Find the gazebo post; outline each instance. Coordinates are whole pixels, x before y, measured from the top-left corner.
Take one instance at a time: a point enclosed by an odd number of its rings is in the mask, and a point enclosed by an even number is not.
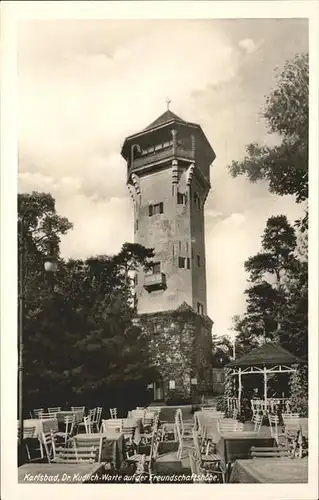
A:
[[[241,368],[239,368],[238,371],[238,404],[238,411],[240,414],[241,404],[241,399],[242,387],[241,372]]]
[[[264,366],[263,370],[264,376],[264,396],[265,408],[266,410],[267,400],[267,370],[265,366]]]

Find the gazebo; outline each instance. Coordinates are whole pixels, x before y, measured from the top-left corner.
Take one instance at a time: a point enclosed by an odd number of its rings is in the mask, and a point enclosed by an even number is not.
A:
[[[252,375],[263,374],[263,399],[266,406],[267,402],[268,379],[270,375],[289,373],[293,373],[297,371],[293,365],[304,363],[305,362],[288,351],[278,344],[271,343],[267,342],[261,346],[252,350],[252,351],[238,359],[234,360],[226,365],[225,368],[229,369],[231,377],[238,376],[237,408],[240,410],[243,387],[243,382],[242,377],[248,375]]]

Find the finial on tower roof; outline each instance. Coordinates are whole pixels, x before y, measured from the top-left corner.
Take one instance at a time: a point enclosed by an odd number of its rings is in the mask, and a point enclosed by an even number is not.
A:
[[[171,102],[172,101],[168,98],[166,98],[167,110],[169,110],[169,105]]]

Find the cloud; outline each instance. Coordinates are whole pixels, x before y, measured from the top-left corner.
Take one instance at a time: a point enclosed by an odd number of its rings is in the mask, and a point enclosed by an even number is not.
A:
[[[239,47],[243,49],[249,54],[251,54],[257,50],[261,44],[261,42],[257,43],[252,39],[250,38],[246,38],[241,40],[238,42]]]

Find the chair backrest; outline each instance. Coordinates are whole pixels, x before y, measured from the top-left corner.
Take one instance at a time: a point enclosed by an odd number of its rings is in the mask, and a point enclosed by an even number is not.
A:
[[[80,434],[74,437],[72,441],[73,441],[76,448],[78,452],[90,451],[90,452],[94,449],[95,454],[97,457],[97,461],[101,463],[101,457],[104,437],[101,435],[92,433],[88,438],[86,434]]]
[[[55,412],[44,412],[39,415],[42,415],[38,418],[45,419],[49,419],[56,418],[56,414],[57,412],[53,413]]]
[[[146,411],[144,414],[143,421],[143,425],[147,426],[151,426],[153,423],[155,414],[152,412]]]
[[[143,425],[144,423],[144,418],[146,411],[145,409],[135,409],[130,412],[130,416],[127,418],[133,418],[137,419],[141,418],[142,420]]]
[[[48,432],[44,433],[42,431],[39,437],[39,441],[43,444],[47,459],[50,464],[52,456],[52,454],[54,458],[54,444],[55,436],[53,431],[52,430]]]
[[[35,426],[24,426],[23,432],[24,434],[24,439],[32,438],[35,436],[36,428]],[[18,424],[18,438],[20,435],[20,429]]]
[[[271,436],[272,437],[276,439],[278,438],[278,433],[279,417],[276,415],[269,414],[268,417],[270,430]]]
[[[229,432],[236,431],[238,427],[238,421],[233,419],[225,418],[223,419],[221,419],[217,420],[217,426],[218,432]]]
[[[261,415],[257,414],[256,413],[253,417],[254,428],[254,432],[260,433],[259,432],[261,428],[263,417]]]
[[[192,431],[194,446],[194,458],[197,459],[201,460],[201,450],[199,437],[197,432],[193,427]]]
[[[90,409],[88,413],[88,415],[90,418],[90,419],[92,423],[95,419],[97,408],[92,408],[94,409]]]
[[[282,416],[283,422],[286,429],[297,430],[300,428],[300,417],[298,413],[288,413],[290,414],[283,413]]]
[[[48,407],[48,413],[56,413],[61,411],[61,407]]]
[[[85,406],[72,406],[71,409],[71,411],[81,411],[84,417],[85,411]]]
[[[255,446],[251,447],[251,457],[254,458],[289,458],[290,456],[288,448],[280,447],[253,447]]]
[[[102,407],[97,407],[96,410],[95,421],[99,426],[102,414],[102,409],[103,411]]]
[[[117,417],[117,408],[110,408],[110,415],[112,419],[116,419]]]
[[[83,420],[86,433],[88,434],[92,432],[92,423],[91,419],[89,415],[85,416],[84,416]]]
[[[232,412],[231,413],[232,418],[235,420],[237,420],[238,414],[238,410],[237,408],[233,408]]]
[[[152,427],[153,431],[157,431],[159,426],[159,416],[156,414],[154,417],[153,423]]]
[[[50,462],[61,463],[81,463],[85,462],[88,463],[92,463],[96,462],[97,450],[95,446],[78,447],[73,440],[70,446],[63,446],[56,444],[54,438],[52,442],[53,454],[53,458]]]
[[[122,432],[122,425],[123,427],[122,419],[103,419],[102,422],[102,431],[103,433],[107,433],[108,430],[114,430],[112,431]]]
[[[33,412],[35,418],[41,418],[41,416],[44,411],[44,409],[34,409]]]
[[[195,458],[194,453],[193,451],[189,451],[189,459],[191,471],[191,474],[196,478],[198,474],[198,472],[197,463]]]
[[[75,416],[74,414],[72,415],[67,415],[64,417],[65,431],[66,435],[70,435],[73,433],[75,422]]]
[[[134,419],[133,421],[130,419],[122,419],[121,422],[121,431],[126,434],[129,435],[133,436],[136,426],[134,422]]]

